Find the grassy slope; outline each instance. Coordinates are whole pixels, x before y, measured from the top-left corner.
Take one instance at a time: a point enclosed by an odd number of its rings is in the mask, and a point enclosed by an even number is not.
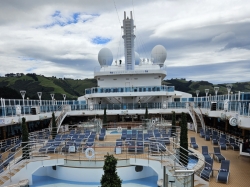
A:
[[[51,99],[50,93],[55,93],[55,99],[63,99],[61,94],[65,93],[67,95],[67,99],[75,99],[79,96],[85,95],[85,88],[97,87],[97,81],[94,79],[87,79],[83,80],[75,79],[77,80],[71,79],[57,79],[53,77],[46,77],[37,75],[36,77],[39,81],[35,81],[35,79],[29,76],[15,77],[0,77],[0,88],[5,86],[11,88],[15,90],[19,93],[20,90],[26,90],[27,96],[34,99],[37,99],[37,91],[43,91],[42,99]],[[219,94],[227,94],[226,84],[222,84],[214,85],[206,81],[188,81],[184,79],[173,79],[169,80],[164,80],[162,84],[170,86],[175,86],[176,90],[190,93],[196,96],[195,91],[200,90],[199,96],[205,96],[205,89],[209,89],[209,94],[214,95],[214,87],[217,86],[219,87]],[[242,82],[240,83],[233,83],[232,92],[242,91],[243,92],[250,92],[250,82]]]

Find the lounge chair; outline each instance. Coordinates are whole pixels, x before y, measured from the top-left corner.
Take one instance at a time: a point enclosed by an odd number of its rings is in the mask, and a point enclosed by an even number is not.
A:
[[[132,130],[132,137],[131,135],[132,139],[132,140],[136,140],[137,138],[137,131],[136,130]]]
[[[11,148],[11,152],[16,152],[17,149],[21,147],[21,140],[17,140],[15,146]]]
[[[71,140],[73,141],[77,139],[79,135],[77,134],[73,134],[75,135],[71,136]]]
[[[161,135],[158,131],[154,133],[154,137],[157,139],[161,139]]]
[[[235,139],[231,138],[230,137],[229,142],[230,148],[231,146],[233,150],[239,150],[239,146],[236,144]]]
[[[195,149],[198,149],[198,143],[197,145],[195,137],[190,137],[191,141],[190,146]]]
[[[62,136],[62,135],[57,134],[54,139],[56,141],[60,141]]]
[[[137,141],[143,141],[143,134],[137,134]]]
[[[117,139],[116,141],[116,145],[114,151],[116,154],[120,154],[122,152],[122,148],[123,144],[122,139]]]
[[[202,179],[210,181],[210,178],[212,174],[213,170],[213,159],[208,159],[205,163],[205,167],[203,169],[200,174],[200,176]]]
[[[99,136],[99,141],[104,141],[104,140],[106,136],[106,129],[104,128],[102,128],[100,133]]]
[[[212,159],[208,152],[208,146],[202,146],[202,155],[204,156],[205,160],[206,161]]]
[[[222,155],[220,151],[220,147],[214,147],[214,158],[219,162],[223,161],[221,160],[226,160],[226,158]]]
[[[219,141],[219,145],[222,151],[223,150],[227,150],[227,147],[226,142],[224,138],[220,137]]]
[[[69,152],[69,146],[74,146],[75,145],[73,141],[68,141],[67,143],[66,141],[65,147],[64,145],[61,149],[61,152],[64,153]]]
[[[218,170],[217,181],[218,182],[228,183],[228,179],[230,170],[229,169],[230,165],[230,161],[228,160],[222,160],[221,162],[221,166],[219,172]]]
[[[83,151],[84,151],[88,148],[90,148],[94,146],[94,139],[93,138],[89,138],[86,142],[85,146],[83,147]]]
[[[131,140],[127,141],[126,143],[128,147],[127,148],[128,152],[136,152],[136,150],[135,141]]]
[[[132,140],[132,134],[127,134],[126,139],[126,141]]]
[[[60,140],[59,142],[55,142],[52,144],[53,145],[47,148],[47,153],[54,153],[58,152],[58,149],[61,143]]]
[[[144,139],[144,144],[148,144],[149,142],[149,134],[144,134],[143,141]]]
[[[2,147],[1,148],[1,152],[6,152],[11,146],[11,139],[7,139],[9,140],[6,140],[6,145]]]
[[[79,138],[74,141],[75,145],[75,149],[77,152],[82,145],[81,144],[83,140],[84,139]]]
[[[200,129],[200,137],[205,138],[205,134],[203,129]]]
[[[152,130],[147,130],[148,132],[149,138],[154,137],[153,132]]]
[[[127,130],[122,130],[121,140],[122,138],[122,140],[126,140],[127,136]]]
[[[210,134],[209,130],[206,130],[205,136],[205,140],[208,141],[210,141]]]
[[[226,143],[229,143],[229,139],[228,141],[227,136],[226,134],[221,134],[221,137],[224,138]]]
[[[212,136],[212,144],[214,145],[218,145],[218,136],[214,134]]]
[[[39,151],[41,153],[47,153],[47,149],[53,145],[54,140],[49,140],[46,144],[46,145],[40,148]]]
[[[144,151],[144,146],[143,141],[137,141],[136,148],[136,152],[139,153],[143,153]]]

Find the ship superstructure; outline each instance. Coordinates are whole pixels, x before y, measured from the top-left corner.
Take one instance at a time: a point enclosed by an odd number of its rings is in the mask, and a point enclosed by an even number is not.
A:
[[[139,54],[135,50],[134,43],[135,37],[134,29],[135,27],[132,12],[130,12],[130,17],[126,16],[126,12],[124,12],[124,17],[122,29],[123,29],[124,48],[125,64],[121,60],[113,62],[113,56],[111,51],[107,48],[101,49],[98,55],[98,59],[100,66],[100,68],[94,72],[94,77],[97,81],[99,87],[90,88],[85,90],[85,95],[79,98],[78,100],[86,100],[87,103],[90,110],[108,108],[109,105],[114,105],[122,110],[135,109],[145,108],[145,104],[154,106],[158,108],[166,107],[166,103],[176,101],[180,101],[180,97],[191,98],[191,94],[175,91],[173,86],[162,85],[163,79],[167,76],[165,63],[167,56],[166,49],[161,45],[157,45],[152,49],[150,58],[140,58]]]

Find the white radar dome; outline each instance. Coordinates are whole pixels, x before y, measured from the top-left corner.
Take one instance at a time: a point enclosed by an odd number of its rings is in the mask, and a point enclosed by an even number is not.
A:
[[[135,54],[135,65],[139,65],[140,63],[140,58],[138,53],[136,51]]]
[[[98,56],[98,60],[100,65],[103,66],[110,66],[112,64],[113,60],[113,55],[110,49],[106,48],[103,48],[99,51]]]
[[[161,45],[157,45],[152,49],[151,54],[151,59],[154,65],[155,64],[159,64],[160,66],[161,67],[162,67],[167,57],[167,53],[165,47]]]

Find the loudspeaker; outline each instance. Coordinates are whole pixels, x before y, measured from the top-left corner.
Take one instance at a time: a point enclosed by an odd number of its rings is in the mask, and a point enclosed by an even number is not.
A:
[[[141,172],[143,170],[143,166],[135,166],[135,171],[137,172]]]
[[[56,166],[52,166],[52,169],[55,170],[56,170]]]

